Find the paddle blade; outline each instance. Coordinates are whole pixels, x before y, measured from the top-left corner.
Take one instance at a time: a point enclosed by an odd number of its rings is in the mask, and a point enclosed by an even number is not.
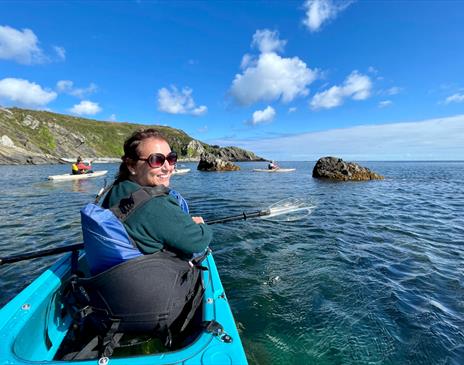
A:
[[[268,219],[276,221],[294,221],[302,219],[311,214],[316,207],[315,205],[296,198],[288,198],[275,203],[269,207],[270,214],[262,217],[264,219]]]

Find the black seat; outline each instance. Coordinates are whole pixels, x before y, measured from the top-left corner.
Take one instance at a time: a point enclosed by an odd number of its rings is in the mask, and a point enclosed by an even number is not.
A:
[[[191,307],[196,296],[196,307],[197,307],[198,297],[202,295],[201,271],[173,253],[168,251],[161,251],[154,254],[138,257],[113,267],[95,276],[88,278],[78,278],[76,283],[92,310],[92,314],[97,316],[100,321],[119,322],[118,330],[126,333],[151,334],[165,336],[175,323],[180,324],[179,330],[183,328],[189,312],[196,309]]]

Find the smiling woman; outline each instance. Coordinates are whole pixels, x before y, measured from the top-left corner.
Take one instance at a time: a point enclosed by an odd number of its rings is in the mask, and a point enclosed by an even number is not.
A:
[[[120,319],[125,331],[155,334],[169,348],[176,346],[200,326],[194,325],[194,319],[198,318],[197,310],[201,310],[202,287],[201,272],[198,266],[201,259],[192,260],[195,253],[204,253],[212,238],[212,232],[206,225],[201,217],[190,217],[187,203],[180,194],[169,188],[171,177],[178,157],[171,149],[165,137],[152,128],[134,132],[124,143],[124,154],[117,178],[105,198],[102,207],[109,209],[120,219],[132,243],[132,247],[121,246],[113,236],[102,245],[91,239],[84,240],[86,253],[89,258],[90,270],[99,281],[105,283],[106,295],[99,292],[107,306],[102,310],[111,313],[112,306],[117,306]],[[149,306],[153,312],[148,320],[140,321]],[[123,291],[132,295],[114,295]],[[105,260],[109,257],[115,257],[119,260]],[[155,259],[156,265],[147,265]],[[116,272],[120,273],[115,277],[112,273]],[[135,296],[143,299],[134,300]],[[135,317],[140,318],[134,322]]]

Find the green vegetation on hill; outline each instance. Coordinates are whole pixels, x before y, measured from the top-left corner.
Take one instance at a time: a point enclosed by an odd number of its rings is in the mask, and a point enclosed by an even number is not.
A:
[[[15,146],[37,154],[47,154],[57,158],[64,157],[73,157],[78,155],[90,157],[120,157],[123,153],[122,145],[125,139],[134,131],[141,128],[155,128],[165,135],[169,142],[172,149],[178,152],[181,158],[199,158],[201,152],[209,152],[227,159],[228,157],[232,160],[259,160],[260,158],[252,153],[235,147],[220,148],[219,146],[212,146],[194,139],[181,130],[165,126],[153,125],[145,125],[117,122],[106,122],[43,111],[31,110],[16,108],[0,108],[0,138],[7,136]]]

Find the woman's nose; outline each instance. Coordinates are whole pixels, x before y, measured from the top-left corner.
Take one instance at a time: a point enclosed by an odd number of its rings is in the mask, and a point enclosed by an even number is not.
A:
[[[164,169],[169,169],[170,165],[167,159],[166,158],[162,166],[160,166]]]

